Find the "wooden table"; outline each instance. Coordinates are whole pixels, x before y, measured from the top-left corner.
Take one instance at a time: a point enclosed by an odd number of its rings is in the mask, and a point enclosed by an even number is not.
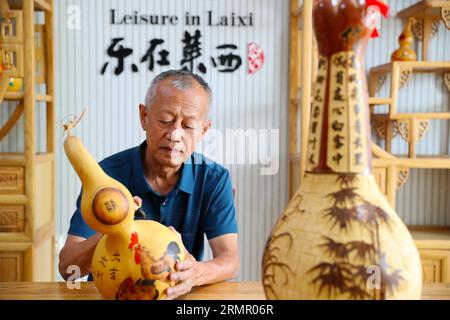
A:
[[[49,283],[43,282],[36,282],[32,283],[0,283],[0,300],[10,299],[13,300],[77,300],[99,300],[103,299],[92,282],[80,282],[81,289],[68,289],[66,282],[53,282]],[[191,293],[181,299],[192,300],[261,300],[265,299],[264,293],[261,283],[257,282],[223,282],[217,284],[194,288]]]
[[[102,298],[92,282],[81,282],[81,289],[76,289],[68,290],[66,282],[37,283],[0,283],[0,300],[101,300]],[[188,300],[261,300],[265,299],[264,293],[260,282],[224,282],[217,284],[194,288],[192,292],[182,298]],[[450,283],[446,284],[425,284],[423,290],[422,299],[429,300],[450,300]]]

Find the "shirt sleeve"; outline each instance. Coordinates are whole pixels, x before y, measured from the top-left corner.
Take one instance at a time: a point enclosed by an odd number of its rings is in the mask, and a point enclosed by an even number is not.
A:
[[[238,232],[236,217],[236,213],[233,196],[233,189],[230,175],[227,169],[217,182],[217,186],[213,192],[211,197],[211,201],[206,215],[205,228],[205,233],[208,239],[212,239],[225,234],[234,233]]]
[[[80,193],[77,199],[76,204],[76,209],[71,219],[68,234],[80,237],[86,238],[86,239],[95,234],[96,232],[89,227],[84,220],[82,216],[80,208],[82,190]]]

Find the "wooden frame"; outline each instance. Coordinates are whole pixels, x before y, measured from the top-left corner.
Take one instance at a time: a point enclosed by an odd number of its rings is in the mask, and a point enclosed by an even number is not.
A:
[[[14,77],[23,78],[24,74],[24,61],[23,46],[20,44],[1,44],[0,49],[3,53],[2,61],[10,61],[14,68],[10,71],[9,76]]]
[[[36,42],[35,46],[36,50],[36,84],[44,84],[46,81],[46,49],[45,51],[46,36],[45,25],[35,25],[35,34]]]
[[[2,14],[3,19],[5,18],[10,19],[14,21],[15,30],[15,34],[7,35],[8,31],[8,27],[12,29],[12,24],[6,24],[4,20],[2,22],[0,26],[0,43],[14,43],[23,44],[23,12],[15,10],[13,11],[8,11]],[[12,34],[12,30],[10,30]]]
[[[394,136],[394,127],[401,129],[400,134],[408,143],[409,149],[408,153],[410,158],[415,158],[415,145],[417,141],[421,139],[426,132],[425,127],[427,128],[429,120],[441,120],[450,119],[450,112],[430,113],[398,113],[397,104],[399,90],[409,82],[414,73],[436,73],[441,74],[445,79],[450,71],[450,62],[438,62],[416,61],[412,62],[401,61],[397,61],[375,67],[370,70],[369,77],[369,92],[371,97],[375,96],[382,82],[378,79],[385,79],[387,74],[391,74],[391,84],[389,97],[370,101],[372,106],[380,104],[389,106],[389,112],[386,114],[377,114],[372,110],[371,117],[373,122],[377,123],[384,122],[385,133],[382,135],[386,142],[386,151],[391,154],[392,148],[392,140]]]
[[[23,55],[19,58],[23,65],[18,64],[17,73],[11,73],[7,76],[23,76],[23,92],[0,92],[0,104],[3,100],[18,101],[16,109],[0,131],[0,138],[4,138],[17,122],[20,117],[24,116],[24,152],[16,154],[6,153],[0,153],[0,169],[10,168],[21,173],[22,189],[15,191],[0,190],[0,216],[3,220],[3,228],[0,220],[0,253],[16,251],[24,258],[20,261],[23,274],[19,281],[54,281],[54,142],[55,136],[54,115],[53,36],[53,0],[12,0],[8,3],[14,11],[19,11],[22,15],[22,43],[16,39],[16,43],[2,43],[0,47],[9,50],[13,50]],[[43,101],[46,106],[46,151],[43,155],[36,152],[36,101]],[[43,10],[45,14],[45,25],[34,25],[35,10]],[[47,93],[36,95],[36,85],[41,83],[46,84]],[[0,281],[5,281],[8,274],[0,269]],[[8,15],[8,9],[3,6],[0,9],[2,15]],[[37,64],[41,67],[40,77],[35,76]],[[40,32],[40,40],[38,44],[36,37],[36,32]],[[4,37],[3,41],[9,40]]]
[[[292,159],[292,156],[297,153],[297,145],[298,141],[297,136],[297,124],[298,126],[297,115],[298,109],[297,105],[298,75],[298,64],[299,48],[298,33],[299,25],[298,0],[291,0],[290,19],[290,76],[290,91],[289,95],[290,99],[289,118],[289,148],[290,152],[289,173],[289,193],[291,197],[292,195],[294,187],[294,163]]]
[[[296,190],[296,187],[304,174],[306,165],[306,153],[298,151],[298,114],[299,110],[298,106],[301,104],[301,121],[300,125],[301,147],[307,144],[309,124],[309,119],[311,100],[313,69],[313,61],[317,61],[317,57],[312,54],[314,50],[313,43],[312,14],[313,0],[303,0],[300,5],[297,0],[291,0],[291,25],[290,80],[290,151],[290,172],[289,193],[291,197]],[[300,17],[302,22],[303,28],[301,33],[299,29]],[[298,98],[299,92],[301,88],[301,100]],[[301,64],[301,68],[297,67]],[[299,176],[298,180],[295,176]]]

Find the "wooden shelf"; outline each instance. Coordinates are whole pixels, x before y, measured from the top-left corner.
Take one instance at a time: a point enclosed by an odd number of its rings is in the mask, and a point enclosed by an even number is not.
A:
[[[419,249],[422,248],[428,248],[432,247],[436,249],[450,249],[450,228],[446,227],[420,227],[410,226],[409,230],[414,240],[416,245]]]
[[[437,155],[439,156],[431,155],[425,155],[417,156],[413,159],[403,155],[399,156],[394,155],[393,158],[374,158],[373,161],[374,167],[387,167],[391,165],[395,165],[399,167],[407,168],[424,169],[450,169],[450,156],[444,155]]]
[[[441,8],[450,7],[450,4],[448,0],[423,0],[415,4],[404,9],[397,13],[397,17],[402,19],[406,19],[412,17],[419,19],[441,19]]]
[[[389,105],[392,103],[392,99],[388,98],[377,98],[373,97],[368,99],[368,104],[371,105]],[[295,99],[291,99],[291,103],[297,104],[300,105],[302,101],[301,102],[301,98],[293,98]]]
[[[14,165],[21,166],[25,165],[25,158],[24,154],[20,153],[0,153],[0,165],[6,166],[7,165]]]
[[[373,158],[373,167],[387,167],[393,165],[403,168],[430,169],[450,169],[450,156],[446,155],[421,155],[414,158],[409,158],[404,155],[392,155],[388,158]],[[294,164],[299,164],[301,159],[300,153],[295,154],[290,154],[290,162]]]
[[[5,95],[4,100],[7,101],[20,101],[24,99],[24,93],[22,92],[7,92]],[[41,94],[36,94],[36,101],[43,102],[51,102],[53,101],[53,97],[51,95]]]
[[[17,194],[12,194],[8,195],[0,194],[0,202],[2,205],[6,204],[19,205],[23,205],[27,204],[28,200],[26,196],[25,195]]]
[[[450,113],[445,112],[415,113],[407,113],[401,114],[397,113],[398,91],[409,82],[414,73],[428,73],[443,74],[444,80],[448,82],[450,71],[450,61],[395,61],[370,68],[369,81],[370,93],[373,97],[368,99],[371,106],[376,105],[389,105],[389,119],[393,120],[412,119],[450,119]],[[387,74],[391,74],[390,92],[388,98],[375,98],[376,93],[387,78]],[[384,115],[371,113],[373,119],[386,117]]]
[[[370,98],[369,97],[368,102],[370,106],[375,105],[390,105],[392,103],[392,99],[388,98]]]
[[[36,94],[36,101],[41,102],[53,102],[53,97],[50,95],[40,94]]]
[[[397,61],[384,64],[371,68],[370,73],[390,73],[393,67],[398,67],[403,70],[411,68],[413,72],[420,73],[426,73],[433,72],[437,73],[441,72],[450,71],[450,62],[442,61],[431,62],[429,61]]]
[[[420,120],[432,120],[432,119],[436,120],[441,119],[443,120],[450,119],[450,112],[432,112],[428,113],[397,113],[393,115],[372,113],[370,117],[375,120],[383,120],[387,119],[392,120],[403,120],[410,119],[414,118]]]
[[[54,161],[54,154],[52,153],[39,153],[41,154],[37,154],[35,158],[35,162],[36,164],[49,162]]]
[[[24,93],[22,92],[7,92],[4,97],[4,101],[18,100],[23,100],[24,98]]]
[[[25,155],[22,153],[0,153],[0,165],[3,166],[24,166],[26,162],[25,159]],[[35,163],[40,163],[53,161],[54,159],[54,154],[52,153],[38,153],[35,157]]]
[[[46,11],[47,12],[51,12],[52,10],[51,6],[44,0],[34,0],[35,6],[38,10]]]
[[[34,0],[34,9],[37,11],[44,11],[49,12],[53,11],[51,6],[47,1],[43,0]],[[14,10],[21,10],[23,7],[23,0],[7,0],[11,9]]]

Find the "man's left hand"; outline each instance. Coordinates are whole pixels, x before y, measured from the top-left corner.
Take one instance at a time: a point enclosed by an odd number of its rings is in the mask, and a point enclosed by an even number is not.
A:
[[[197,261],[185,248],[186,257],[185,261],[177,262],[175,266],[176,272],[172,272],[169,277],[171,281],[175,281],[178,283],[176,285],[167,289],[167,298],[165,299],[171,300],[176,298],[182,295],[189,293],[193,287],[197,285],[197,281],[203,273],[203,263]],[[181,235],[172,227],[168,227],[173,231],[176,232],[181,239]]]
[[[170,280],[177,281],[176,285],[167,289],[167,299],[171,300],[176,298],[182,295],[188,294],[195,285],[196,287],[196,282],[201,276],[203,272],[203,267],[201,262],[197,262],[194,258],[187,257],[186,260],[177,263],[175,267],[177,271],[170,274]]]

